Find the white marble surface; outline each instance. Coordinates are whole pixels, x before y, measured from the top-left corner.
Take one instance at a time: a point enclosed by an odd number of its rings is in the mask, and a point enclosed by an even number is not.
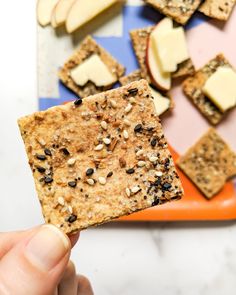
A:
[[[234,295],[236,291],[236,222],[198,223],[190,223],[139,223],[135,224],[123,223],[116,223],[83,232],[80,241],[73,252],[73,259],[76,263],[78,271],[85,274],[91,279],[96,295]],[[18,130],[16,120],[20,116],[31,112],[37,109],[36,90],[36,32],[34,8],[34,0],[14,1],[3,1],[0,11],[0,28],[1,34],[0,57],[0,98],[1,102],[0,113],[0,183],[1,187],[0,200],[0,231],[28,228],[42,222],[40,211],[33,185],[32,179]]]

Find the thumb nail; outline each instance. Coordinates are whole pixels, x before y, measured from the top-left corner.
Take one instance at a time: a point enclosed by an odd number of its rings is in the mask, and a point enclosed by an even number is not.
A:
[[[25,254],[26,258],[34,265],[38,268],[43,271],[49,271],[54,268],[67,253],[70,248],[70,243],[68,239],[60,230],[55,227],[51,225],[44,225],[30,240],[26,247]]]

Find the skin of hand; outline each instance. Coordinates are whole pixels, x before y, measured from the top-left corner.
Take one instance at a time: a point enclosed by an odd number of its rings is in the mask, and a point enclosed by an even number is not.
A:
[[[63,295],[94,295],[92,288],[87,278],[76,275],[76,271],[73,263],[69,261],[71,250],[79,238],[79,234],[69,238],[65,235],[57,228],[52,225],[43,225],[27,231],[7,233],[0,233],[0,294],[3,295]]]

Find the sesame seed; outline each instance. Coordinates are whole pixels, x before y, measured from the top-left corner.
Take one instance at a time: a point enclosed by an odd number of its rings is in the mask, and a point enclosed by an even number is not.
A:
[[[58,200],[58,204],[61,204],[59,205],[64,206],[65,202],[63,197],[59,197]]]
[[[42,167],[38,166],[36,169],[39,171],[37,172],[43,173],[47,170],[46,169]]]
[[[142,124],[137,124],[134,129],[134,132],[142,132],[143,126],[142,128]]]
[[[95,151],[99,151],[103,149],[104,145],[102,144],[98,144],[94,149]]]
[[[66,218],[66,221],[70,223],[72,223],[76,221],[77,220],[77,216],[73,214],[70,215],[70,216]]]
[[[49,176],[45,176],[44,181],[46,184],[52,183],[53,182],[53,178]]]
[[[93,179],[89,178],[88,180],[87,178],[87,183],[92,186],[96,183],[95,182]]]
[[[129,100],[131,104],[134,104],[136,101],[134,97],[130,97]]]
[[[81,105],[82,104],[82,100],[83,99],[79,98],[78,99],[74,101],[74,105],[77,106]]]
[[[131,192],[135,194],[136,193],[140,191],[142,189],[138,186],[133,186],[135,187],[131,188]]]
[[[44,155],[36,155],[36,157],[38,160],[45,161],[46,160],[46,156]]]
[[[145,161],[138,161],[138,164],[137,162],[138,167],[143,167],[147,164],[146,163]]]
[[[132,174],[136,171],[132,168],[128,169],[126,171],[127,174]]]
[[[138,93],[138,89],[136,88],[131,88],[133,89],[129,89],[128,92],[129,94],[136,95]]]
[[[94,173],[94,169],[90,168],[88,170],[87,168],[86,175],[86,176],[90,176]]]
[[[160,177],[164,174],[160,171],[156,171],[155,174],[156,176]]]
[[[112,107],[115,108],[117,107],[117,105],[116,101],[112,100],[110,100],[111,104]]]
[[[130,126],[131,124],[129,120],[128,119],[124,119],[124,121],[123,121],[126,126]]]
[[[102,121],[101,123],[101,127],[105,130],[107,130],[107,122],[106,121]]]
[[[51,149],[45,148],[44,151],[45,155],[50,156],[52,156],[52,154],[50,150]]]
[[[139,156],[143,155],[144,151],[142,150],[138,150],[136,153],[137,156]]]
[[[113,174],[113,172],[111,171],[107,174],[107,178],[111,177]]]
[[[96,200],[96,202],[100,202],[101,198],[99,197],[97,197]]]
[[[45,146],[46,144],[47,143],[43,140],[45,139],[39,138],[37,139],[39,143],[41,146]]]
[[[129,188],[125,188],[127,189],[125,191],[127,196],[130,197],[131,193]]]
[[[99,177],[98,180],[100,184],[105,185],[106,183],[106,178],[102,177]]]
[[[69,156],[70,155],[69,151],[65,148],[62,148],[61,151],[63,152],[65,156]]]
[[[154,156],[152,156],[149,158],[150,162],[154,163],[155,162],[158,160],[158,157]]]
[[[109,145],[111,142],[112,141],[108,138],[103,138],[103,142],[107,145]]]
[[[129,113],[132,109],[132,105],[130,103],[126,106],[125,111],[125,113]]]
[[[72,158],[68,160],[67,163],[69,166],[73,166],[75,164],[76,160],[77,159]]]
[[[68,186],[72,187],[72,188],[76,187],[77,183],[76,181],[70,181],[69,183],[68,181]]]
[[[73,208],[70,206],[68,206],[68,210],[70,214],[71,213],[72,215],[73,211]]]
[[[126,129],[125,131],[124,129],[123,134],[124,138],[127,139],[129,138],[129,135]]]

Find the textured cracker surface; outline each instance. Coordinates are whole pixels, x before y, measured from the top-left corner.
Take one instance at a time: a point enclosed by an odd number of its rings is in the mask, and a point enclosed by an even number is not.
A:
[[[144,0],[145,2],[153,7],[163,14],[174,19],[177,22],[181,24],[186,24],[193,14],[197,9],[201,2],[201,0]]]
[[[93,225],[96,225],[133,212],[170,201],[181,198],[183,190],[165,139],[160,121],[155,112],[148,85],[146,81],[142,80],[120,88],[85,98],[80,106],[73,103],[55,107],[43,112],[38,112],[22,118],[18,121],[33,174],[38,195],[46,222],[54,224],[67,233],[75,232]],[[102,150],[96,151],[95,147],[103,143],[104,138],[111,140],[111,145],[104,144]],[[86,173],[88,168],[92,168],[94,173],[88,177]],[[102,185],[99,181],[100,176],[106,179],[106,184]],[[102,121],[107,122],[107,131],[102,128]],[[88,179],[96,181],[94,185],[88,184]],[[128,139],[125,138],[124,129],[128,133]]]
[[[69,59],[60,70],[58,74],[61,81],[70,89],[80,97],[84,98],[85,97],[99,93],[112,88],[113,84],[109,86],[103,87],[98,87],[90,81],[83,87],[77,85],[73,80],[70,75],[71,70],[82,63],[82,62],[88,58],[93,54],[98,54],[101,59],[106,65],[112,74],[116,76],[118,82],[120,77],[124,74],[125,68],[120,64],[104,49],[99,45],[96,42],[91,36],[87,36],[82,42],[78,49]]]
[[[178,165],[183,171],[195,184],[203,193],[207,198],[211,198],[221,190],[225,184],[226,181],[233,176],[236,175],[236,155],[227,144],[217,133],[215,129],[211,128],[202,136],[197,143],[186,152],[178,161]]]
[[[150,84],[152,83],[151,78],[148,72],[148,69],[146,64],[146,60],[147,44],[149,36],[152,31],[154,27],[147,27],[141,29],[133,30],[130,32],[130,36],[132,41],[133,48],[139,64],[141,70],[141,74],[142,78],[146,79],[149,83]],[[194,74],[195,70],[194,66],[191,59],[189,59],[178,65],[178,67],[177,71],[172,74],[172,78],[178,78],[183,77]]]
[[[234,7],[236,2],[235,0],[207,0],[203,2],[203,4],[199,7],[199,11],[203,13],[207,16],[220,20],[225,21],[229,18]]]
[[[228,66],[232,67],[223,55],[219,53],[215,58],[211,60],[201,69],[196,72],[196,74],[191,77],[188,77],[183,83],[183,90],[186,95],[193,103],[206,118],[214,125],[216,125],[223,119],[224,115],[213,103],[210,99],[206,97],[202,91],[202,87],[203,87],[207,80],[219,67],[224,66]]]
[[[126,76],[120,78],[120,80],[119,80],[122,86],[126,85],[132,82],[141,80],[142,79],[141,74],[141,70],[139,69],[132,72]],[[166,113],[174,108],[175,104],[172,96],[168,93],[163,94],[159,91],[157,92],[159,92],[166,97],[170,99],[170,105],[169,109],[165,112]],[[160,115],[162,116],[164,113],[163,114]]]

